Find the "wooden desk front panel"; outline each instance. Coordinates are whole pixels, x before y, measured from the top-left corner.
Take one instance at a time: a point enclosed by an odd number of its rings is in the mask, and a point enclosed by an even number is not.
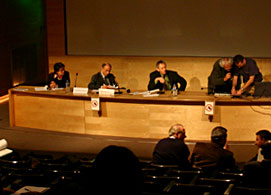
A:
[[[59,95],[33,93],[11,92],[10,99],[11,126],[16,126],[40,129],[63,132],[98,135],[115,136],[142,138],[159,138],[166,137],[169,127],[176,123],[180,123],[185,126],[188,140],[209,140],[211,129],[217,126],[225,126],[228,130],[228,137],[230,141],[251,141],[255,140],[255,133],[261,129],[270,129],[271,125],[271,105],[234,105],[249,101],[226,99],[217,101],[217,106],[215,106],[215,114],[212,122],[209,121],[208,116],[204,114],[204,107],[201,99],[205,97],[199,97],[199,103],[186,105],[185,100],[176,101],[171,104],[170,101],[166,103],[162,103],[161,99],[168,99],[164,97],[160,97],[149,102],[144,98],[129,96],[132,101],[127,101],[125,95],[109,99],[101,99],[101,115],[96,111],[91,111],[91,97],[74,97],[71,95],[62,95],[59,91]],[[195,96],[184,95],[177,98],[191,99]],[[268,103],[267,100],[261,104]],[[229,105],[222,105],[227,103]]]
[[[13,98],[14,104],[14,120],[15,126],[41,129],[59,131],[65,132],[80,133],[85,133],[84,112],[84,101],[82,100],[65,99],[46,97],[33,96],[17,94],[14,94]]]

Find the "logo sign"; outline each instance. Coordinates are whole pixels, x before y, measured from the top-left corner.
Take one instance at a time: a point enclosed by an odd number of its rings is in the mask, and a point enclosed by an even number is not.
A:
[[[100,99],[98,98],[92,98],[91,101],[91,109],[94,110],[99,111],[100,109]]]
[[[210,115],[214,115],[214,102],[211,102],[205,101],[205,114]]]

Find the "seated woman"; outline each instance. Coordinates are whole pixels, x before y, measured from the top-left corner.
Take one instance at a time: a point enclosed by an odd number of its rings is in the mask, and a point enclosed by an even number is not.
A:
[[[57,62],[59,63],[54,64],[54,72],[49,74],[48,81],[48,86],[51,88],[65,88],[66,86],[66,84],[67,80],[70,84],[70,80],[69,73],[68,71],[65,71],[65,65],[63,63]]]

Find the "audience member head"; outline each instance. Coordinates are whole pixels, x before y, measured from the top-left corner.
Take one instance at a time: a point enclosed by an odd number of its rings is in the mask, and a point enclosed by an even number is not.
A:
[[[54,71],[57,75],[61,77],[62,76],[64,75],[65,69],[65,65],[63,63],[59,62],[57,63],[55,63],[54,66]]]
[[[261,147],[262,149],[261,153],[264,157],[264,159],[269,160],[271,160],[271,140],[267,140],[264,144],[263,143]]]
[[[264,157],[264,159],[269,160],[271,160],[271,140],[266,140],[268,141],[264,142],[265,143],[261,146],[262,150],[261,152]]]
[[[126,195],[130,193],[135,194],[140,191],[143,183],[141,171],[138,159],[133,153],[133,152],[128,149],[124,147],[116,146],[110,145],[112,146],[105,147],[97,156],[94,162],[93,166],[95,173],[95,180],[97,183],[96,187],[100,188],[101,192],[106,191],[116,192],[117,194],[121,194],[126,192]]]
[[[156,63],[156,68],[158,72],[160,72],[161,75],[165,75],[167,70],[166,67],[166,63],[164,61],[160,60]]]
[[[258,145],[256,146],[261,147],[267,140],[271,140],[271,135],[270,131],[266,130],[261,130],[256,133],[256,138],[255,145]]]
[[[212,130],[211,137],[212,142],[217,144],[221,146],[222,147],[224,147],[225,144],[227,139],[227,129],[221,126],[218,126],[216,127]]]
[[[233,60],[236,66],[239,68],[243,67],[246,63],[246,59],[241,55],[239,54],[235,56]]]
[[[109,63],[106,63],[102,64],[102,66],[101,71],[105,77],[109,74],[110,74],[112,67],[113,66]]]
[[[176,124],[172,126],[171,127],[169,130],[169,136],[173,136],[177,139],[185,140],[184,139],[186,138],[185,129],[183,125],[181,124]]]
[[[231,58],[225,57],[227,58],[221,58],[219,61],[219,63],[220,67],[224,68],[226,71],[230,71],[232,67],[233,61],[233,59]]]

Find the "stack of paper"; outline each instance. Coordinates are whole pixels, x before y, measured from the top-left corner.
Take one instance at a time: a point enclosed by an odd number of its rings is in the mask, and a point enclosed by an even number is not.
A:
[[[1,139],[3,140],[0,140],[0,157],[4,156],[11,153],[12,151],[13,150],[7,149],[7,147],[8,145],[6,140],[5,139]]]

